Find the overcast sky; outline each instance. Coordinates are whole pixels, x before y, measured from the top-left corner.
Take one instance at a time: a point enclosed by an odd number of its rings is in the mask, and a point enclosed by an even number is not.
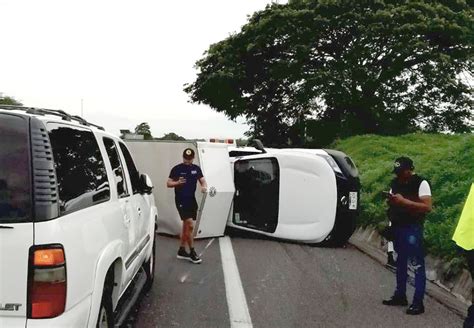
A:
[[[29,106],[63,109],[73,114],[81,114],[81,97],[84,104],[84,117],[92,122],[102,125],[109,131],[116,133],[121,129],[132,129],[140,122],[148,122],[151,126],[153,135],[159,137],[168,132],[175,132],[187,138],[230,137],[241,137],[248,128],[242,121],[234,123],[207,107],[188,103],[188,96],[182,91],[184,83],[194,82],[196,74],[194,64],[211,44],[223,39],[246,23],[247,15],[264,8],[271,0],[189,0],[185,1],[141,0],[128,1],[114,0],[80,0],[76,1],[52,0],[0,0],[0,29],[1,33],[0,64],[0,92],[17,99]]]

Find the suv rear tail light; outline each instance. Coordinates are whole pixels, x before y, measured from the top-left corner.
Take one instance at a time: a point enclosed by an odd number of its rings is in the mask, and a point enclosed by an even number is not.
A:
[[[32,248],[30,253],[29,272],[28,297],[28,317],[32,319],[39,319],[56,317],[63,313],[65,308],[67,286],[65,257],[62,245],[51,245],[49,246],[41,246]]]

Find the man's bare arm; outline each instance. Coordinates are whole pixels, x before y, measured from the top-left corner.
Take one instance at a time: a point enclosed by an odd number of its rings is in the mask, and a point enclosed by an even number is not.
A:
[[[177,181],[172,180],[174,179],[169,178],[167,181],[167,187],[170,188],[174,188],[183,184],[183,181],[182,183],[181,179]]]
[[[207,184],[207,183],[204,177],[201,177],[199,180],[199,182],[201,186],[201,190],[204,194],[206,192],[208,187]]]
[[[430,196],[424,196],[420,197],[420,202],[411,201],[411,200],[405,198],[401,195],[399,194],[395,194],[397,195],[392,196],[390,200],[393,204],[401,206],[406,208],[416,213],[426,213],[431,212],[432,208],[432,197]]]
[[[405,199],[405,206],[411,210],[418,213],[428,213],[432,211],[432,197],[430,196],[422,196],[424,197],[420,197],[420,202],[416,202]]]

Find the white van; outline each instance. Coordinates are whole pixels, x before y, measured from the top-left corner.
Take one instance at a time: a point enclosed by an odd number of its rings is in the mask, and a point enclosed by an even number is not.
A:
[[[154,247],[157,212],[151,192],[153,182],[145,175],[140,175],[126,146],[120,139],[78,117],[69,115],[62,111],[0,105],[0,327],[111,327],[122,322],[141,289],[152,286],[154,271]]]
[[[359,209],[359,191],[360,187],[357,169],[351,159],[343,153],[331,150],[314,150],[258,149],[251,147],[237,148],[224,143],[194,142],[139,141],[128,140],[128,144],[141,169],[149,172],[152,180],[157,187],[154,192],[160,214],[158,231],[165,234],[178,235],[180,231],[180,220],[174,205],[173,193],[165,185],[170,169],[182,160],[182,151],[190,146],[196,153],[195,164],[200,165],[208,184],[208,193],[203,196],[197,191],[196,196],[199,206],[198,216],[194,237],[201,238],[223,235],[226,227],[253,232],[276,238],[309,243],[318,243],[325,242],[336,246],[344,244],[353,233]]]
[[[356,221],[359,214],[360,194],[360,184],[358,170],[351,158],[344,153],[336,150],[324,149],[265,149],[260,145],[259,149],[252,147],[229,147],[229,153],[235,174],[234,179],[237,191],[234,201],[233,216],[228,222],[228,226],[252,231],[274,237],[311,243],[324,243],[335,246],[340,246],[346,243],[356,228]],[[269,187],[258,183],[259,177],[249,179],[238,172],[252,169],[269,173],[273,170],[276,182],[273,192],[269,190],[262,192]],[[274,213],[273,218],[257,211],[262,211],[262,207],[266,207],[263,211]],[[245,216],[251,219],[242,219],[242,210]],[[242,165],[247,167],[242,170]],[[261,206],[255,206],[260,202]]]

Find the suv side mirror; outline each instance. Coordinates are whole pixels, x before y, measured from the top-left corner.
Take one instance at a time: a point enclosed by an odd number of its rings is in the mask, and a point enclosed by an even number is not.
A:
[[[143,193],[150,194],[152,193],[153,185],[153,184],[150,178],[147,174],[141,174],[140,176],[141,192]]]

